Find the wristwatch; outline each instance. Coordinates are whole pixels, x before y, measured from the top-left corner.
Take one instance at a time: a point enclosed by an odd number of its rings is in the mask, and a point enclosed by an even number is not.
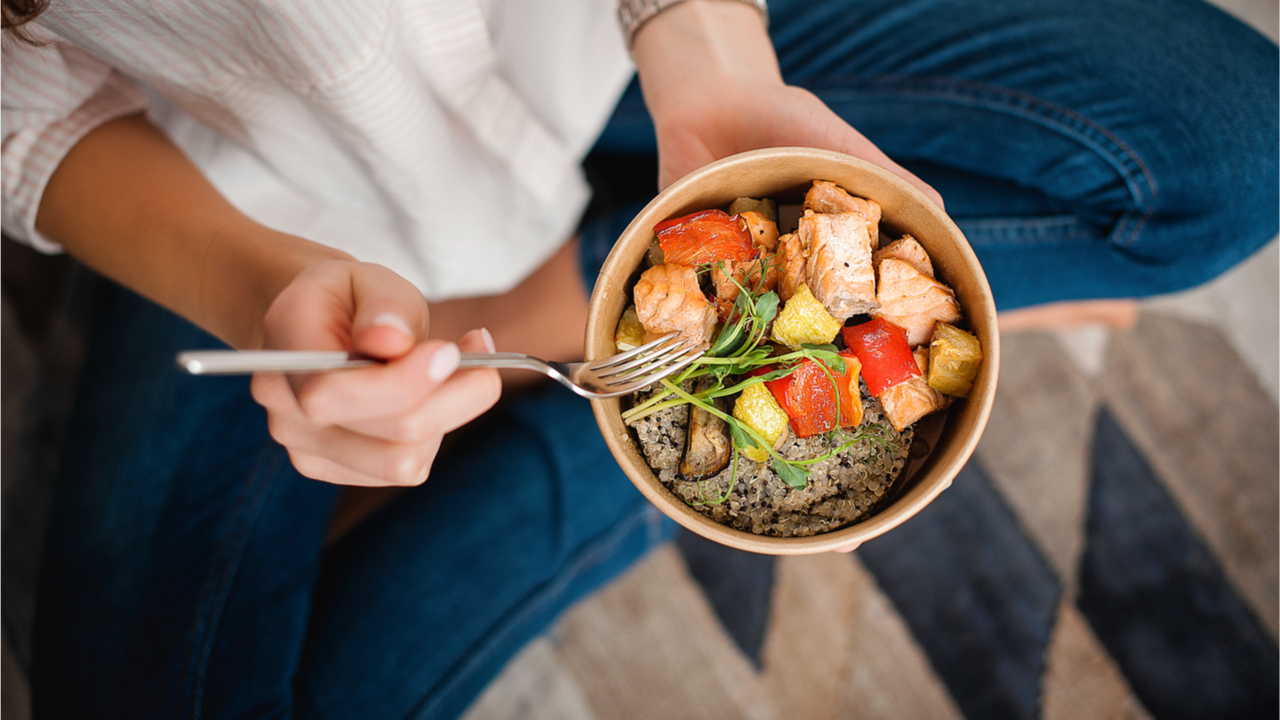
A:
[[[649,20],[667,8],[682,2],[684,0],[619,0],[619,19],[629,52],[633,49],[634,37],[640,28]],[[752,5],[759,11],[766,25],[768,24],[767,0],[734,0]]]

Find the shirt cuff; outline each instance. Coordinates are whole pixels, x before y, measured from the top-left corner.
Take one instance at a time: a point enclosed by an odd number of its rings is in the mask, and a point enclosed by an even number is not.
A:
[[[24,128],[5,139],[3,150],[3,174],[4,194],[3,229],[5,234],[46,253],[61,252],[61,246],[40,234],[34,227],[41,198],[50,178],[72,147],[91,131],[109,121],[145,110],[148,105],[147,98],[139,88],[119,72],[112,70],[94,93],[68,116],[46,125]]]

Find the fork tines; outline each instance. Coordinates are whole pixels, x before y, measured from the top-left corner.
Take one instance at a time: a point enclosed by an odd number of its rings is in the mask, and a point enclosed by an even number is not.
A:
[[[592,365],[591,369],[612,388],[640,380],[657,381],[682,369],[702,355],[705,350],[705,343],[700,346],[693,345],[689,339],[679,339],[679,333],[674,332],[633,349]]]

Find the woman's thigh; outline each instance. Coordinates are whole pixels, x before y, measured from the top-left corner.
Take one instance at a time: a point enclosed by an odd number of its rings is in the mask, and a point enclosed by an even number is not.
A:
[[[994,3],[948,0],[845,2],[773,0],[771,31],[787,81],[809,88],[892,157],[937,187],[984,264],[1001,308],[1055,300],[1112,296],[1140,296],[1180,289],[1204,281],[1241,260],[1275,235],[1277,210],[1277,51],[1269,40],[1200,0],[1014,0]],[[637,151],[652,128],[633,86],[602,140],[602,148]]]
[[[498,407],[454,438],[424,486],[400,497],[343,539],[327,556],[299,682],[299,709],[325,717],[453,717],[460,714],[512,656],[573,602],[614,577],[667,536],[671,527],[627,480],[605,446],[586,401],[549,382],[504,400]]]

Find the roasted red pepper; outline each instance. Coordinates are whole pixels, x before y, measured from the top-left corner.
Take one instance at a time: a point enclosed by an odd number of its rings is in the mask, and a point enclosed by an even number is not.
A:
[[[789,416],[792,429],[798,437],[808,437],[835,429],[837,418],[837,393],[840,425],[845,428],[860,423],[863,415],[861,400],[854,395],[859,371],[858,359],[848,352],[840,354],[846,359],[844,372],[840,373],[812,359],[807,359],[800,363],[792,374],[765,384]]]
[[[862,374],[872,395],[879,397],[881,391],[922,374],[908,344],[906,330],[881,318],[877,318],[867,323],[841,329],[841,334],[846,345],[862,363]]]
[[[737,215],[730,216],[722,211],[712,209],[662,222],[654,227],[666,262],[693,266],[712,263],[723,260],[743,261],[753,259],[759,254],[741,220]]]

